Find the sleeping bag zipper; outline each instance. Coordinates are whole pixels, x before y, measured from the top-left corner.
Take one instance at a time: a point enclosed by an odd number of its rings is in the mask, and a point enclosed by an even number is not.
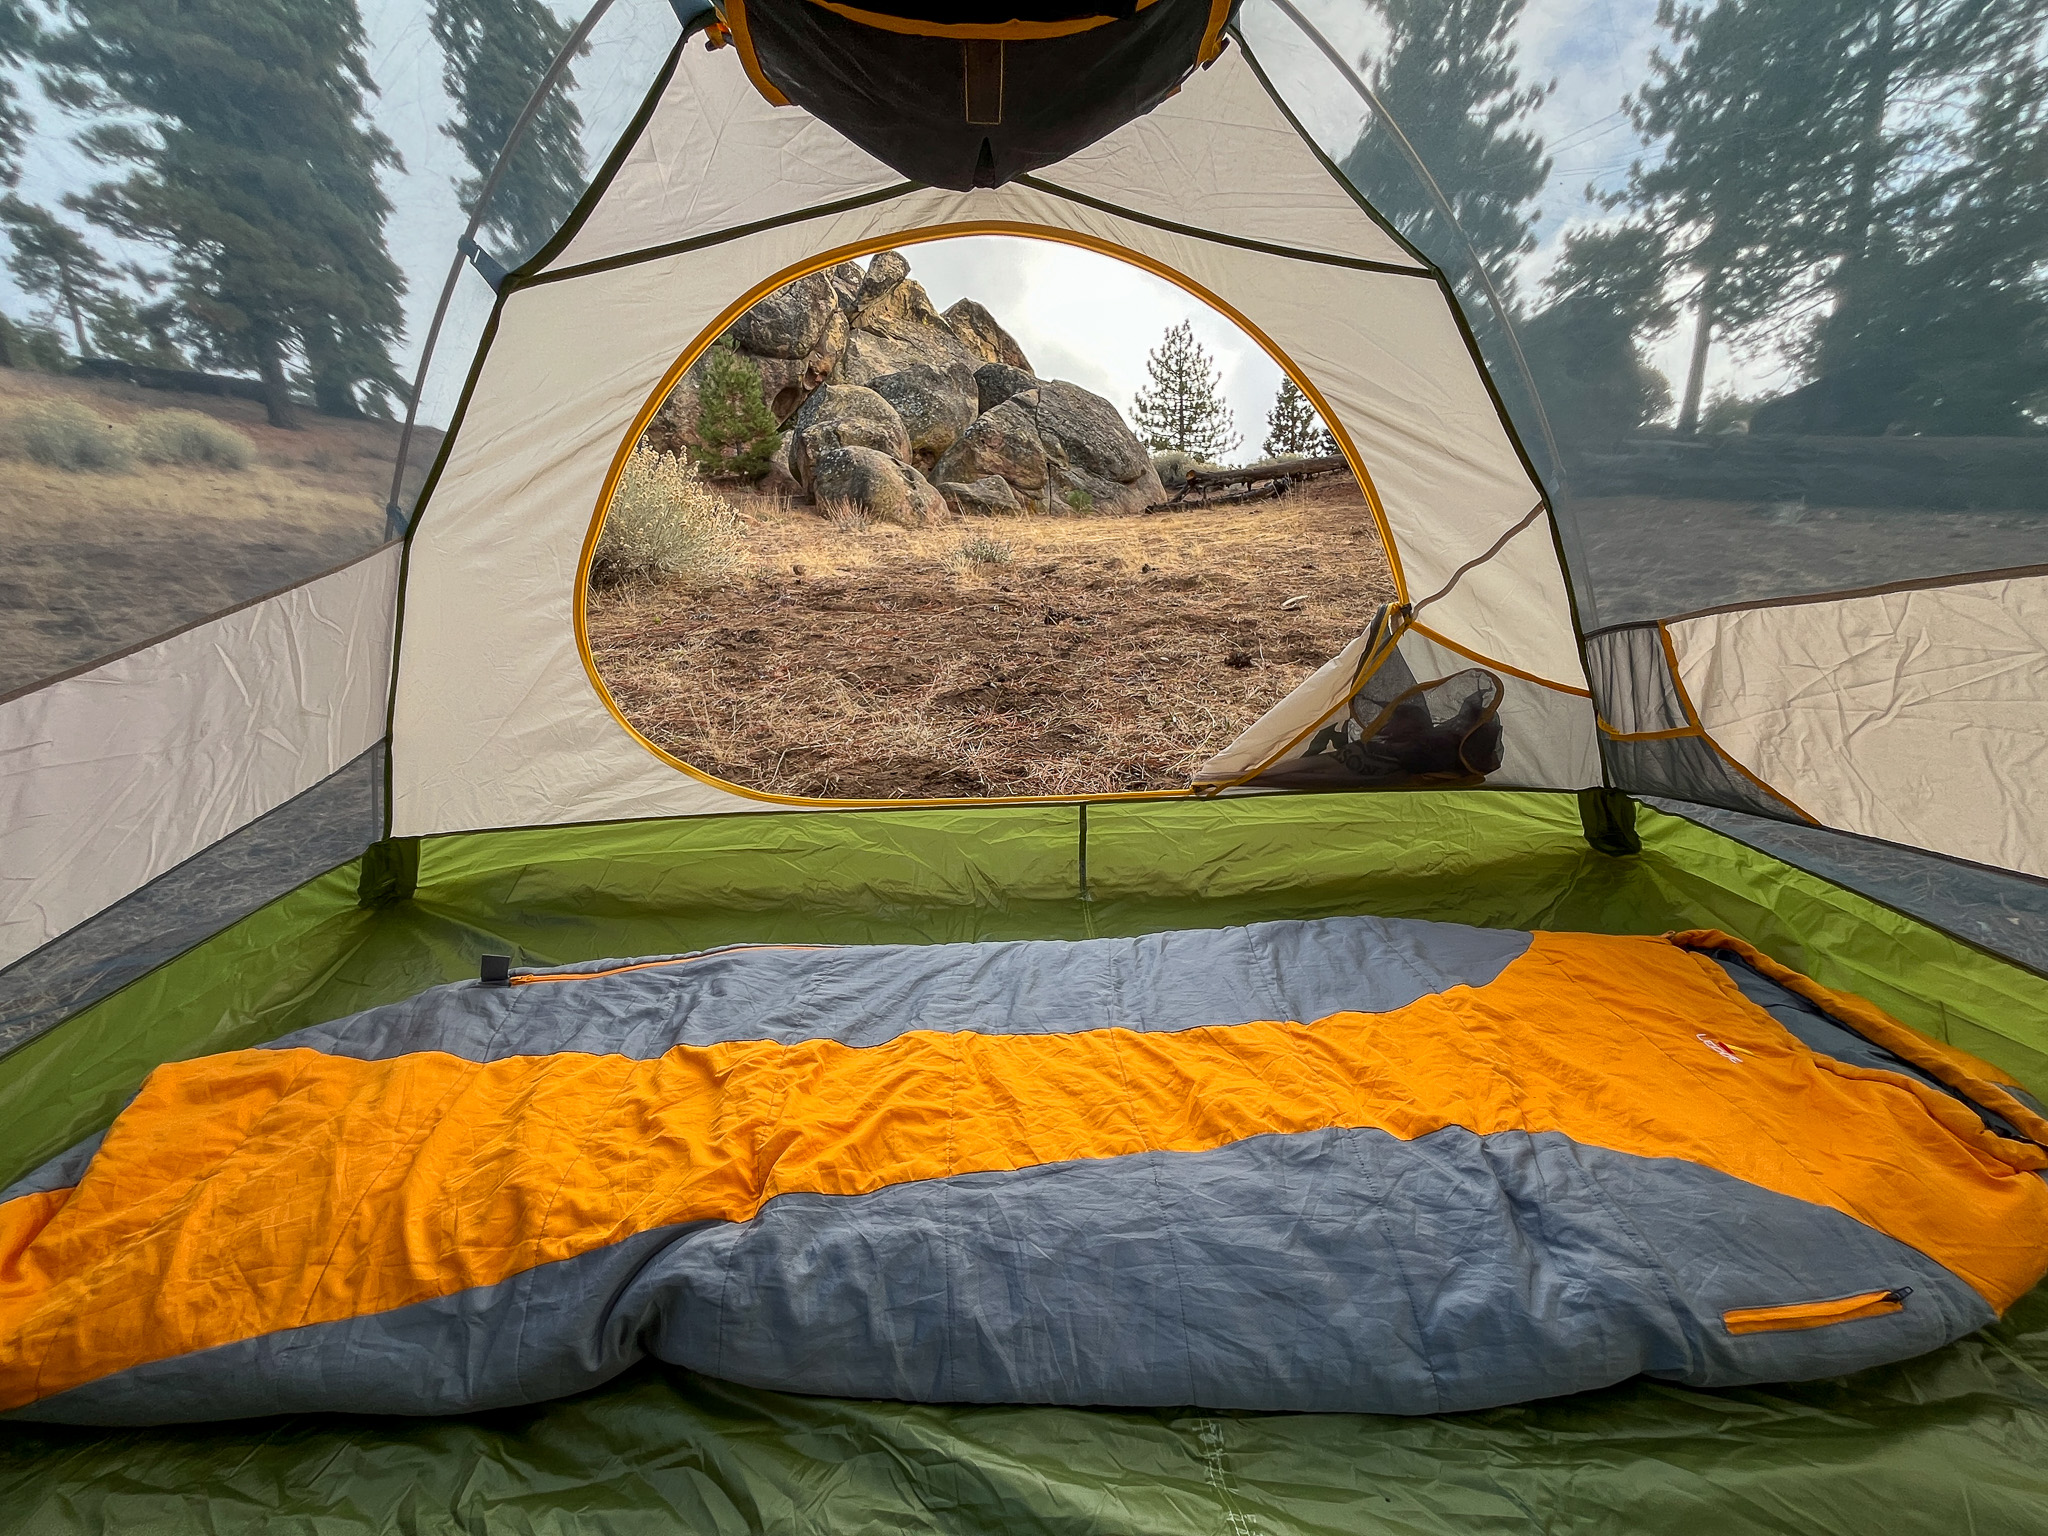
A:
[[[1901,1287],[1888,1290],[1870,1291],[1833,1299],[1769,1306],[1733,1309],[1723,1312],[1723,1324],[1731,1334],[1802,1330],[1899,1312],[1913,1287]]]

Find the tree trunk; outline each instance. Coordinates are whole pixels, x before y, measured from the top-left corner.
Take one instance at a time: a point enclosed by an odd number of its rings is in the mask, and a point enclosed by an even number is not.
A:
[[[1697,305],[1695,332],[1682,403],[1676,429],[1679,436],[1689,437],[1697,434],[1702,392],[1721,273],[1718,265],[1707,269],[1702,279]]]
[[[286,430],[297,430],[299,425],[290,395],[281,348],[273,339],[264,343],[262,347],[259,370],[264,387],[266,412],[269,425]]]
[[[1836,295],[1835,315],[1849,315],[1851,333],[1867,287],[1873,254],[1876,190],[1884,159],[1884,126],[1895,63],[1895,7],[1892,0],[1885,0],[1880,9],[1858,109],[1857,140],[1842,234],[1842,260],[1831,281]],[[1835,359],[1827,354],[1837,350],[1826,345],[1830,327],[1823,327],[1822,374]]]
[[[301,333],[312,374],[315,407],[322,414],[341,418],[360,419],[364,414],[357,400],[354,389],[355,382],[340,349],[332,335],[321,328],[309,327]]]
[[[82,318],[81,310],[77,300],[68,287],[64,292],[65,306],[74,328],[78,356],[82,359],[91,355]]]
[[[1894,65],[1895,15],[1892,0],[1886,0],[1880,10],[1877,35],[1873,41],[1859,111],[1861,120],[1844,232],[1848,267],[1854,268],[1869,255],[1874,215],[1876,185],[1884,157],[1883,131]]]

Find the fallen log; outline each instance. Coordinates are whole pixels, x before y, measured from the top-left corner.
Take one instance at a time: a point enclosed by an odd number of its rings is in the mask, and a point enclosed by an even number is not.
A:
[[[1329,456],[1234,469],[1189,472],[1182,484],[1167,501],[1146,509],[1148,513],[1167,510],[1179,506],[1224,506],[1285,495],[1295,485],[1310,478],[1339,473],[1350,474],[1350,465],[1342,456]]]
[[[1349,473],[1349,464],[1342,456],[1332,456],[1284,461],[1238,469],[1225,469],[1209,471],[1189,471],[1181,495],[1190,490],[1203,491],[1231,486],[1243,486],[1284,477],[1296,481],[1336,473]]]

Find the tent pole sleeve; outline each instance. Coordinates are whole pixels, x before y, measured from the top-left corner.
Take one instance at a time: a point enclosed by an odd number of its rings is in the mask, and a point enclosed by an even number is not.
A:
[[[361,857],[357,905],[364,909],[383,908],[410,900],[416,892],[420,859],[420,839],[416,837],[384,838],[368,846]]]
[[[1636,802],[1623,791],[1607,787],[1579,789],[1577,796],[1582,826],[1587,843],[1598,852],[1614,857],[1636,855],[1642,851],[1642,843],[1636,828]]]

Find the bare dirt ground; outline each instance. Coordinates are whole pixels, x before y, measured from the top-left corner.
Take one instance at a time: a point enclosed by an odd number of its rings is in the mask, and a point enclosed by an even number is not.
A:
[[[1185,787],[1190,773],[1359,633],[1393,590],[1379,539],[1356,485],[1345,479],[1314,482],[1282,500],[1122,518],[964,519],[919,529],[833,524],[807,506],[734,496],[749,524],[746,565],[732,581],[711,590],[644,587],[592,595],[588,618],[597,665],[621,710],[645,736],[694,766],[750,788],[797,797],[882,798],[1097,793]]]
[[[1712,606],[2048,562],[2048,514],[2027,510],[1946,511],[1912,507],[1849,507],[1637,495],[1570,499],[1560,509],[1575,527],[1599,596],[1592,625],[1668,617]]]
[[[271,429],[257,403],[0,368],[0,415],[42,400],[74,399],[122,425],[148,410],[193,409],[233,424],[256,444],[256,462],[245,472],[140,464],[127,473],[69,472],[21,459],[0,458],[0,695],[110,654],[317,573],[376,547],[384,539],[384,509],[399,432],[397,423],[335,420],[303,410],[299,432]],[[408,481],[415,490],[438,447],[439,433],[423,432],[415,437]]]

